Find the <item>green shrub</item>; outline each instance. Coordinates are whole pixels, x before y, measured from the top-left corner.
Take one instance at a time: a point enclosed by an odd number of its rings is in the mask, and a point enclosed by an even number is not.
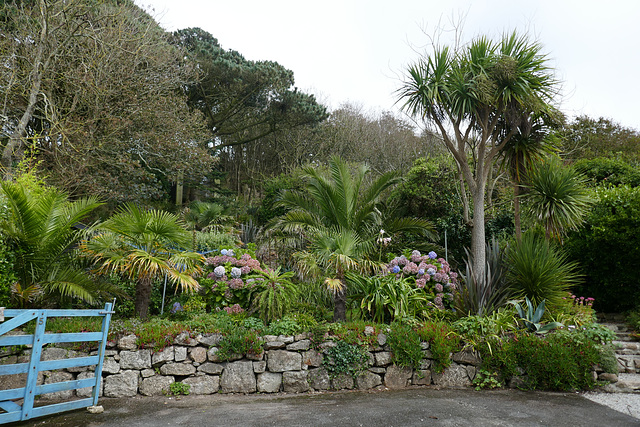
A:
[[[247,317],[249,318],[245,318],[242,322],[242,326],[248,329],[254,330],[259,333],[261,333],[266,329],[264,324],[261,319],[260,319],[253,317]]]
[[[523,233],[521,242],[515,242],[510,246],[507,257],[509,266],[507,277],[514,297],[521,299],[528,297],[535,306],[539,305],[544,299],[551,305],[559,304],[566,295],[569,288],[579,282],[580,276],[577,271],[578,266],[574,261],[569,261],[566,255],[543,238],[531,232]]]
[[[502,387],[502,383],[499,380],[499,374],[495,372],[491,372],[484,369],[479,369],[472,383],[475,387],[476,390],[487,389],[491,389],[498,388]]]
[[[501,378],[507,380],[515,376],[521,375],[520,368],[526,373],[521,377],[527,389],[533,389],[565,391],[591,388],[596,384],[591,374],[592,366],[600,360],[600,353],[596,345],[589,341],[582,343],[573,340],[571,335],[561,334],[549,334],[543,338],[539,336],[525,333],[517,333],[512,338],[503,340],[495,339],[488,342],[482,350],[483,358],[483,369],[499,373]],[[487,351],[490,343],[493,351]]]
[[[632,187],[640,186],[640,173],[635,166],[621,159],[616,159],[599,157],[592,159],[582,159],[577,161],[574,165],[575,169],[587,177],[592,185],[609,185],[613,186],[624,185],[628,185]]]
[[[419,336],[422,341],[426,341],[430,343],[430,349],[433,359],[433,368],[434,372],[439,373],[443,372],[446,368],[450,366],[451,362],[450,354],[457,350],[460,344],[460,338],[448,324],[443,322],[426,322],[422,328],[417,331]]]
[[[424,356],[422,350],[420,336],[414,329],[406,325],[395,323],[391,325],[391,329],[387,337],[387,342],[390,347],[392,355],[392,362],[396,365],[402,367],[410,367],[414,369],[418,369]]]
[[[292,318],[285,316],[284,318],[275,321],[271,323],[267,329],[267,334],[274,335],[287,335],[291,336],[302,332],[302,329],[298,323]]]
[[[640,299],[640,283],[637,279],[637,267],[640,263],[640,187],[633,188],[626,186],[612,188],[595,188],[596,202],[586,218],[584,227],[579,231],[569,234],[565,245],[571,258],[580,263],[585,279],[584,284],[574,291],[583,295],[595,298],[594,307],[599,312],[622,312],[634,308]]]
[[[293,272],[280,272],[280,267],[274,270],[268,268],[262,271],[256,271],[262,281],[255,281],[256,285],[251,292],[252,306],[262,320],[267,322],[282,318],[289,310],[297,295],[297,287],[291,280],[294,274]]]
[[[367,350],[360,345],[354,344],[349,344],[341,340],[336,342],[336,345],[327,349],[323,361],[323,365],[332,379],[341,374],[347,374],[353,377],[357,376],[364,372],[368,364],[369,356]]]
[[[618,364],[617,359],[615,353],[615,349],[613,345],[605,345],[600,350],[600,358],[598,363],[605,373],[618,374]]]
[[[222,340],[218,343],[218,352],[215,354],[223,361],[227,361],[235,355],[238,354],[243,355],[247,354],[258,355],[262,353],[262,341],[255,330],[250,330],[243,327],[239,326],[229,331],[224,332]]]
[[[175,382],[170,384],[170,393],[175,396],[182,395],[189,395],[191,386],[187,384],[180,382]]]

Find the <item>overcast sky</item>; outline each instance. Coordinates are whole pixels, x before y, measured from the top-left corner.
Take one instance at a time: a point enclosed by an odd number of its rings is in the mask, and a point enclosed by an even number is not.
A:
[[[610,118],[622,125],[640,130],[640,85],[637,80],[640,69],[639,43],[640,39],[640,0],[599,0],[475,0],[322,0],[135,0],[155,17],[166,30],[200,27],[216,37],[223,48],[236,50],[248,59],[276,61],[294,72],[297,88],[316,94],[320,101],[333,109],[349,101],[372,111],[397,110],[395,91],[399,86],[402,72],[423,53],[428,40],[425,34],[433,34],[437,28],[452,28],[452,23],[464,18],[464,41],[480,34],[495,36],[514,29],[527,32],[542,43],[562,84],[561,109],[571,117],[582,114]],[[453,40],[450,33],[440,36],[446,42]]]

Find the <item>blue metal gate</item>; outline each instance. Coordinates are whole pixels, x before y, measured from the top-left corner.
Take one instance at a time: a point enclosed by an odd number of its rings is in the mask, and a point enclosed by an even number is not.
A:
[[[19,363],[8,365],[0,365],[0,382],[3,375],[26,374],[26,383],[24,387],[0,391],[0,424],[24,420],[65,411],[97,405],[102,373],[102,367],[113,306],[113,303],[106,303],[103,310],[36,310],[0,309],[0,347],[26,345],[31,347],[30,361],[26,363]],[[59,333],[45,333],[47,319],[53,317],[93,317],[96,316],[103,317],[101,332]],[[43,345],[54,343],[71,343],[73,342],[98,342],[98,354],[94,356],[80,357],[68,359],[41,361]],[[43,371],[95,365],[95,374],[92,378],[37,385],[38,372]],[[42,394],[82,388],[93,387],[92,397],[43,406],[34,407],[34,398]],[[7,335],[8,332],[36,318],[36,326],[34,335]]]

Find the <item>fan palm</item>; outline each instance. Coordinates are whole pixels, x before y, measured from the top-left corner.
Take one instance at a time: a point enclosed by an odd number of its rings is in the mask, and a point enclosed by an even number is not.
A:
[[[23,307],[40,298],[55,295],[66,297],[78,298],[91,303],[95,301],[99,288],[76,262],[76,245],[83,236],[83,230],[74,227],[101,204],[93,196],[69,202],[66,194],[54,189],[25,189],[23,185],[15,182],[3,182],[1,188],[8,205],[8,217],[0,221],[0,230],[15,253],[15,273],[18,281],[13,285],[14,296]]]
[[[177,216],[167,212],[156,210],[144,210],[132,204],[127,204],[98,228],[101,233],[83,243],[82,250],[99,265],[99,271],[106,273],[114,272],[124,274],[136,279],[136,289],[135,312],[142,319],[147,319],[152,285],[154,279],[166,276],[171,282],[187,291],[197,290],[200,286],[193,276],[201,273],[202,255],[181,249],[189,244],[190,236]]]
[[[526,187],[529,191],[525,198],[528,204],[528,212],[537,221],[544,225],[546,238],[556,237],[560,238],[566,230],[575,229],[582,223],[583,218],[592,202],[582,176],[570,167],[565,167],[557,157],[553,156],[548,158],[530,171]]]
[[[352,172],[347,163],[334,156],[329,163],[329,170],[325,172],[309,167],[304,169],[305,188],[300,191],[291,191],[284,194],[280,204],[290,210],[269,225],[293,235],[303,236],[308,243],[306,250],[298,252],[295,256],[301,273],[318,276],[322,270],[328,277],[325,282],[334,292],[335,299],[334,320],[346,320],[346,287],[344,275],[346,271],[371,269],[375,264],[368,259],[375,247],[374,243],[380,229],[384,227],[388,234],[403,231],[418,232],[433,238],[432,226],[429,222],[411,218],[396,219],[387,221],[381,207],[380,199],[383,192],[400,181],[396,173],[390,172],[368,182],[367,177],[371,169],[364,165],[357,166]]]

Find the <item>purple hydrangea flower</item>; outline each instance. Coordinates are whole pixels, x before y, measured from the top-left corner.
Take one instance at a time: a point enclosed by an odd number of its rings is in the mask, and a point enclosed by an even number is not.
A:
[[[428,256],[430,259],[434,259],[438,256],[437,255],[434,251],[430,251],[428,254]]]
[[[436,274],[436,270],[433,268],[428,268],[427,273],[432,276]]]
[[[442,284],[438,283],[435,286],[435,288],[436,292],[440,293],[443,292],[443,288]]]
[[[392,273],[399,273],[400,271],[400,267],[397,265],[395,265],[391,270]]]
[[[422,268],[418,270],[418,275],[423,275],[425,274],[425,270]]]
[[[170,311],[171,314],[174,314],[179,311],[183,311],[183,308],[179,302],[175,302],[173,305],[172,309]]]

